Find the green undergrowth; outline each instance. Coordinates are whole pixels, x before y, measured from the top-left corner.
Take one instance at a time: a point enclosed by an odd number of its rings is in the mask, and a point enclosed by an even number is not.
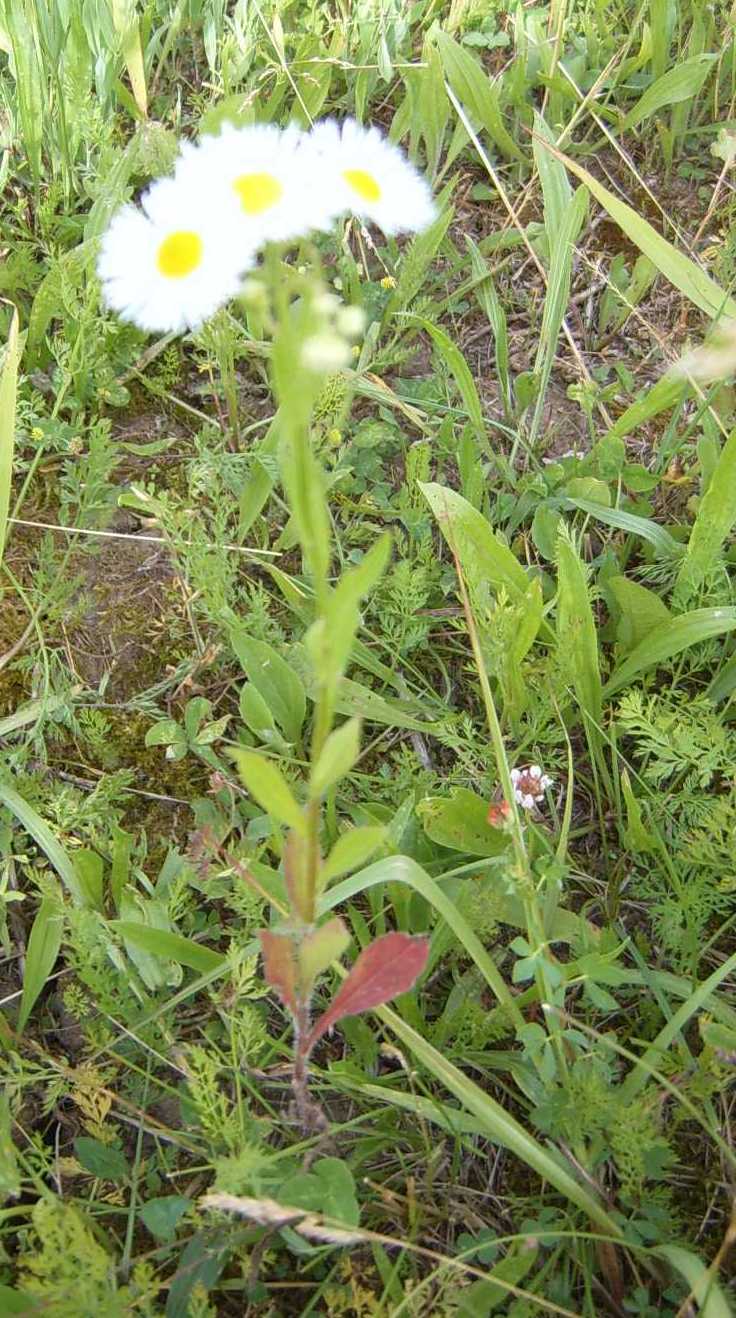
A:
[[[729,1126],[736,1047],[736,775],[734,275],[732,164],[736,151],[733,19],[729,7],[678,0],[550,5],[245,3],[0,0],[2,206],[0,437],[0,1074],[0,1313],[67,1315],[448,1315],[726,1315],[732,1312],[733,1160]],[[321,380],[309,414],[313,504],[305,515],[284,465],[285,338],[272,340],[266,305],[251,296],[186,338],[150,339],[101,309],[94,256],[111,213],[172,165],[178,142],[227,120],[304,123],[332,114],[379,123],[432,180],[441,211],[429,231],[400,242],[352,225],[283,255],[282,277],[311,279],[366,314],[351,366]],[[314,1045],[310,1093],[327,1121],[307,1132],[291,1107],[292,1039],[288,1012],[264,981],[257,931],[281,927],[294,819],[316,789],[311,749],[323,683],[313,622],[341,583],[353,582],[330,626],[349,654],[334,683],[334,714],[352,739],[323,773],[319,921],[342,917],[356,953],[390,931],[430,940],[418,986],[373,1012],[347,1017]],[[511,772],[537,765],[551,781],[531,810],[511,799]],[[337,954],[322,966],[319,1005],[341,984]],[[329,585],[322,600],[313,554],[327,556]],[[304,527],[325,508],[316,552]]]

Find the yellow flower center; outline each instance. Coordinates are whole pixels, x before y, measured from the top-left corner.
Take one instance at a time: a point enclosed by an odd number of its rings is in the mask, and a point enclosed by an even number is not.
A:
[[[342,173],[349,186],[364,200],[370,202],[376,202],[380,200],[382,193],[380,185],[372,174],[362,169],[348,169]]]
[[[195,232],[183,230],[170,233],[159,246],[157,257],[158,268],[163,277],[176,279],[188,276],[201,264],[204,248],[201,237]]]
[[[283,188],[280,182],[271,174],[265,172],[244,174],[238,177],[234,182],[233,186],[240,200],[242,208],[248,215],[257,215],[269,209],[279,201],[283,194]]]

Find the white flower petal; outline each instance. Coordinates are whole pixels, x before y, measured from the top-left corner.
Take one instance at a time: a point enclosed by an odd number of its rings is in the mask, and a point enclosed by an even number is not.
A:
[[[97,266],[106,305],[148,332],[180,332],[198,326],[240,290],[240,276],[253,260],[240,235],[199,195],[169,178],[154,184],[142,199],[143,211],[130,205],[117,212],[103,238]]]
[[[435,217],[436,209],[428,183],[411,164],[400,149],[390,143],[376,127],[365,128],[350,119],[341,124],[329,120],[318,124],[304,140],[302,150],[311,163],[310,173],[318,182],[319,191],[329,200],[335,214],[349,211],[376,224],[387,234],[425,229]]]

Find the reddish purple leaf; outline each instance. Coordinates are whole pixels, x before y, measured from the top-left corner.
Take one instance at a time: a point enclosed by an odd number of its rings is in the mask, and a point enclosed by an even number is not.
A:
[[[281,934],[267,930],[258,930],[262,951],[264,977],[269,986],[275,989],[285,1006],[295,1015],[297,1010],[296,993],[296,969],[293,943],[289,935]]]
[[[308,1040],[308,1050],[312,1048],[319,1038],[341,1018],[358,1014],[387,1002],[410,989],[424,969],[429,953],[429,940],[394,931],[378,939],[362,951],[332,1003],[314,1025]]]

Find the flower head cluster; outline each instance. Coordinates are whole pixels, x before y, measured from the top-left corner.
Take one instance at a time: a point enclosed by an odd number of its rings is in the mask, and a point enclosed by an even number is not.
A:
[[[198,326],[240,290],[242,275],[253,266],[258,250],[268,241],[289,241],[332,226],[339,215],[350,213],[379,226],[386,234],[421,230],[431,222],[436,211],[429,186],[401,152],[376,129],[348,122],[322,121],[309,132],[266,125],[237,128],[229,124],[216,136],[204,136],[198,145],[186,143],[182,147],[173,177],[156,181],[143,196],[140,208],[129,204],[115,216],[103,239],[98,265],[106,305],[147,331],[180,331]]]
[[[545,790],[553,785],[553,778],[544,774],[540,766],[533,764],[521,769],[515,768],[511,770],[511,777],[516,801],[525,810],[533,810],[537,803],[544,799]]]

